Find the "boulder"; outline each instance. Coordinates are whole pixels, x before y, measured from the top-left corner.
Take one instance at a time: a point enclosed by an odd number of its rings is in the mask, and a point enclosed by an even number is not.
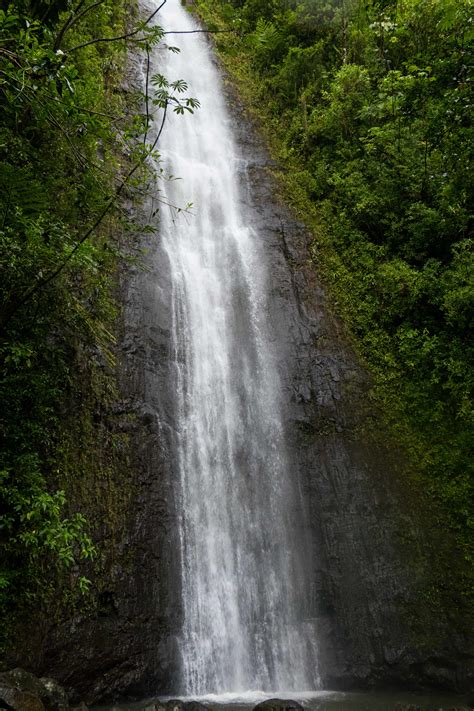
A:
[[[153,703],[144,707],[142,711],[209,711],[210,708],[201,703],[196,701],[185,701],[178,699],[173,699],[166,701]]]
[[[70,707],[67,693],[55,680],[47,678],[38,679],[35,675],[17,667],[11,671],[0,673],[0,705],[15,711],[67,711]]]
[[[273,699],[266,700],[260,703],[255,706],[253,711],[303,711],[302,705],[297,702],[293,700],[287,700],[275,698]]]
[[[45,711],[45,707],[39,697],[30,692],[17,689],[12,686],[8,686],[0,682],[0,707],[5,708],[11,711]]]
[[[69,707],[69,702],[68,695],[62,686],[54,680],[49,678],[43,677],[40,680],[47,693],[41,697],[47,711],[66,711]]]
[[[0,684],[3,686],[9,687],[33,694],[40,697],[46,693],[45,687],[43,684],[35,675],[20,668],[16,668],[10,671],[0,673]]]
[[[178,699],[173,699],[160,704],[156,706],[156,711],[183,711],[184,702]]]
[[[186,701],[188,702],[184,702],[182,707],[184,711],[209,711],[209,707],[208,707],[201,703],[196,701]]]
[[[201,703],[196,701],[170,700],[164,704],[166,711],[209,711],[208,707]]]

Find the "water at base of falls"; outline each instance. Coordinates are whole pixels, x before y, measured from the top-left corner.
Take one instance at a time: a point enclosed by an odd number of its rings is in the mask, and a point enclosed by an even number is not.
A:
[[[445,695],[437,693],[421,695],[408,692],[341,692],[317,691],[292,694],[291,700],[296,701],[301,704],[306,711],[396,711],[402,708],[416,708],[422,711],[431,711],[435,709],[464,708],[468,703],[465,696],[453,695]],[[211,711],[253,711],[254,707],[263,700],[268,699],[270,695],[257,693],[239,695],[233,694],[209,695],[192,699],[201,703]],[[144,711],[156,702],[156,698],[149,700],[109,707],[96,708],[96,711]],[[159,703],[165,702],[172,699],[160,698]],[[283,698],[289,698],[288,694],[279,694]],[[186,696],[183,701],[190,700]]]
[[[293,691],[318,687],[316,642],[313,623],[305,618],[309,588],[305,542],[295,519],[302,515],[297,481],[285,447],[281,394],[276,358],[266,320],[265,256],[240,202],[239,173],[242,169],[219,79],[206,39],[200,34],[172,35],[172,44],[182,48],[179,54],[157,48],[152,59],[154,71],[165,75],[170,82],[181,78],[188,83],[187,95],[198,98],[202,107],[192,116],[169,115],[158,147],[166,170],[180,179],[159,184],[165,203],[180,207],[193,203],[192,215],[161,209],[159,249],[167,256],[171,278],[172,339],[175,403],[177,500],[179,508],[184,622],[180,636],[181,678],[176,692],[186,695],[241,693],[251,689]],[[189,33],[197,27],[179,0],[169,0],[158,21],[166,29]]]

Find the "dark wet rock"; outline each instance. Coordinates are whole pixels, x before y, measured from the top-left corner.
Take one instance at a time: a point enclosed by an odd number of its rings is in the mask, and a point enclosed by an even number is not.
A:
[[[39,697],[32,693],[27,691],[23,691],[15,688],[4,685],[0,682],[0,708],[2,708],[14,711],[45,711],[45,708]]]
[[[275,698],[261,702],[254,707],[254,711],[303,711],[303,707],[297,702],[292,700],[287,700]]]
[[[165,702],[158,702],[144,707],[142,711],[209,711],[210,708],[201,703],[196,701],[185,701],[178,699],[172,699]]]
[[[47,690],[42,681],[33,674],[20,668],[16,668],[10,671],[0,673],[0,684],[5,687],[9,687],[20,691],[25,692],[41,697],[47,695]]]
[[[68,695],[64,688],[56,681],[47,677],[40,678],[40,680],[46,690],[47,693],[41,697],[47,711],[64,711],[69,708],[69,700]]]
[[[48,678],[39,679],[31,673],[19,668],[0,674],[0,697],[9,707],[19,711],[42,711],[67,711],[69,704],[68,696],[65,690],[55,680]]]
[[[184,707],[184,701],[177,699],[172,699],[160,704],[160,710],[165,709],[168,711],[182,711]]]
[[[189,701],[177,700],[169,700],[162,705],[166,711],[208,711],[208,707],[201,703],[193,700]]]
[[[183,707],[182,707],[184,711],[209,711],[207,706],[203,704],[196,701],[188,701],[183,704]]]
[[[395,711],[420,711],[420,706],[416,704],[407,703],[397,703],[395,707]]]

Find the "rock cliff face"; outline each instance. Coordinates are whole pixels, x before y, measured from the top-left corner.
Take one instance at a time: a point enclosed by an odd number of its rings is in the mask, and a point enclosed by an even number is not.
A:
[[[308,508],[306,518],[294,524],[311,529],[313,592],[305,613],[318,629],[321,677],[326,688],[380,685],[428,685],[450,688],[468,687],[468,642],[455,627],[448,611],[441,609],[436,614],[423,602],[431,581],[430,551],[437,542],[425,538],[423,507],[411,488],[409,502],[403,482],[403,455],[393,443],[386,443],[382,420],[367,398],[370,384],[331,308],[309,252],[310,236],[277,197],[272,163],[254,127],[229,88],[229,100],[242,153],[242,193],[253,224],[262,239],[268,262],[270,296],[268,314],[277,346],[281,374],[287,398],[287,426],[292,463]],[[114,409],[115,426],[130,436],[132,457],[129,463],[129,515],[124,539],[116,542],[114,560],[109,561],[109,580],[105,581],[93,619],[85,613],[48,631],[42,640],[42,654],[28,666],[73,688],[88,702],[114,697],[172,692],[177,660],[175,637],[181,619],[177,519],[173,496],[173,471],[170,433],[174,425],[174,401],[169,386],[170,350],[169,271],[154,236],[146,235],[135,250],[145,268],[127,265],[122,273],[121,296],[124,305],[119,346],[121,400]]]

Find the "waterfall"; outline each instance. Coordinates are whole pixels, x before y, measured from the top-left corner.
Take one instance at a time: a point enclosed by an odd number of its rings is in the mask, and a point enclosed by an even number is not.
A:
[[[193,115],[168,115],[159,146],[162,169],[177,178],[159,181],[162,202],[158,248],[168,259],[171,282],[172,333],[171,338],[176,413],[175,420],[176,494],[180,528],[183,622],[178,642],[181,664],[178,693],[195,696],[254,690],[289,692],[317,688],[317,658],[312,624],[304,620],[308,593],[304,545],[295,522],[302,514],[296,474],[286,451],[278,363],[267,321],[265,253],[241,203],[240,191],[245,167],[236,146],[219,76],[207,39],[202,34],[178,34],[165,37],[167,42],[182,49],[178,54],[159,47],[152,55],[152,69],[173,81],[181,78],[188,83],[187,95],[198,98],[202,107]],[[168,0],[157,21],[167,30],[193,31],[198,25],[178,0]],[[192,202],[191,211],[178,212],[174,209]]]

